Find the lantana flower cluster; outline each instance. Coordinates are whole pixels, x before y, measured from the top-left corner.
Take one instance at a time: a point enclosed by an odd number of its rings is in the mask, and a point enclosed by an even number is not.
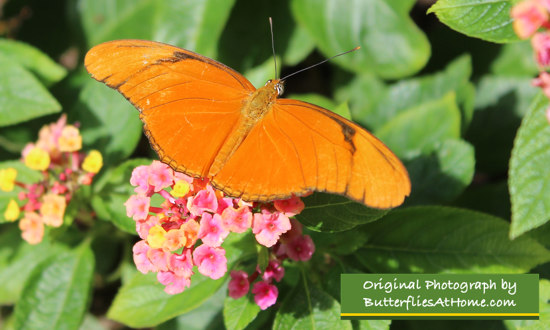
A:
[[[516,33],[521,39],[531,39],[531,44],[534,50],[536,59],[540,72],[538,77],[533,80],[533,85],[540,87],[548,98],[550,98],[550,74],[546,71],[550,65],[550,0],[525,0],[514,5],[511,11],[511,17],[514,19],[513,26]],[[550,107],[546,112],[547,119],[550,123]]]
[[[259,244],[269,248],[270,258],[268,266],[263,270],[258,266],[251,275],[241,270],[232,271],[229,286],[229,295],[234,298],[239,298],[248,293],[251,285],[255,301],[263,310],[276,303],[278,291],[274,283],[280,281],[284,275],[283,260],[287,258],[298,261],[310,260],[315,248],[310,236],[302,234],[302,227],[298,221],[290,218],[302,211],[305,206],[299,197],[263,204],[249,203],[242,200],[228,197],[213,188],[207,179],[193,178],[181,173],[173,171],[170,167],[158,161],[154,161],[148,166],[139,166],[133,170],[130,182],[135,188],[135,194],[130,197],[125,204],[128,216],[136,222],[136,230],[141,239],[133,247],[134,262],[141,273],[156,272],[158,281],[164,285],[167,293],[176,294],[184,291],[191,283],[190,277],[195,273],[195,265],[199,273],[214,279],[222,278],[227,272],[227,259],[222,244],[231,232],[242,233],[251,230]],[[163,198],[159,206],[151,206],[151,198],[157,194]]]
[[[68,203],[79,186],[91,184],[94,176],[101,168],[103,164],[102,155],[95,149],[86,154],[80,151],[82,147],[82,138],[77,126],[66,124],[66,116],[62,115],[58,121],[52,124],[43,126],[39,132],[39,137],[36,143],[28,143],[23,150],[21,161],[30,169],[40,171],[42,178],[37,182],[30,184],[17,181],[17,170],[13,168],[0,169],[0,189],[7,192],[12,191],[16,185],[24,189],[18,195],[21,205],[14,199],[10,200],[4,212],[4,218],[8,221],[15,221],[19,219],[19,227],[22,231],[22,238],[31,244],[37,244],[42,241],[46,227],[60,227],[63,223],[64,214]]]

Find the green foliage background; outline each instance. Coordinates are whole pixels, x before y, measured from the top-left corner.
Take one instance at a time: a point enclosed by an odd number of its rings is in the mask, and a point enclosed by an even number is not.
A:
[[[298,328],[410,329],[430,327],[443,328],[550,328],[550,223],[550,126],[544,114],[549,102],[529,83],[538,71],[528,42],[517,42],[508,13],[515,0],[439,0],[433,7],[431,1],[339,0],[51,0],[7,0],[0,7],[0,168],[17,166],[23,183],[36,180],[36,174],[14,161],[25,144],[36,139],[39,127],[57,119],[61,111],[68,114],[69,122],[80,122],[86,149],[97,148],[104,154],[105,165],[91,188],[80,192],[78,206],[97,216],[92,226],[66,226],[53,232],[39,245],[31,246],[22,241],[16,224],[0,224],[0,327],[18,329],[28,328],[103,329],[105,317],[131,327],[155,327],[159,329],[228,328]],[[305,265],[288,264],[277,305],[261,313],[250,298],[226,299],[226,278],[215,281],[196,275],[191,288],[176,296],[166,295],[154,276],[137,273],[131,259],[131,245],[136,241],[133,221],[126,217],[123,203],[132,191],[128,181],[132,169],[155,158],[142,134],[137,113],[121,95],[90,78],[81,61],[89,47],[112,39],[135,38],[161,41],[198,52],[234,67],[258,87],[274,76],[268,17],[273,17],[275,45],[282,76],[359,45],[362,49],[288,79],[286,96],[314,102],[349,117],[371,130],[403,160],[412,180],[412,194],[400,208],[388,212],[370,209],[341,197],[317,193],[305,199],[306,209],[297,218],[306,225],[318,248],[313,259]],[[340,321],[339,316],[339,274],[346,272],[461,273],[540,273],[541,321]],[[225,243],[229,266],[257,258],[252,238],[246,235],[235,235]],[[0,194],[1,211],[18,191]],[[66,223],[81,220],[75,211]]]

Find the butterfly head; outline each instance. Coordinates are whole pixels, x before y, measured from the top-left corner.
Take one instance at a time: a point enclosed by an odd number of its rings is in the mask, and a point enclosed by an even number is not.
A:
[[[284,92],[284,81],[279,79],[271,79],[266,82],[265,86],[270,86],[267,88],[271,88],[273,89],[277,92],[277,96],[281,96]]]

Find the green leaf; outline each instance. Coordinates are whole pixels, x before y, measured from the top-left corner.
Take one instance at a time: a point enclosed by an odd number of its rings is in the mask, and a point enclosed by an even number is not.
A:
[[[469,94],[474,93],[468,88],[474,88],[469,81],[472,71],[472,65],[470,56],[464,55],[451,62],[444,70],[431,75],[400,81],[390,86],[387,90],[374,106],[368,111],[363,110],[358,113],[357,119],[370,127],[379,128],[393,118],[403,112],[413,107],[432,101],[439,100],[450,92],[455,91],[457,102],[461,109],[461,116],[466,122],[464,125],[471,120],[473,109],[473,102],[469,99],[474,98]],[[350,101],[353,107],[354,103]]]
[[[87,313],[84,318],[83,322],[82,323],[78,329],[81,330],[108,330],[108,328],[101,322],[99,318],[90,313]]]
[[[160,330],[186,330],[221,329],[223,326],[223,318],[222,311],[227,291],[227,286],[224,285],[213,295],[200,306],[192,311],[192,312],[181,315],[154,328]]]
[[[457,139],[460,135],[460,112],[456,104],[456,100],[454,92],[450,92],[438,100],[425,103],[402,112],[377,130],[375,131],[375,135],[381,140],[400,158],[409,158],[415,156],[421,151],[432,150],[435,143],[448,139]]]
[[[519,40],[514,31],[512,25],[512,19],[510,16],[510,11],[512,6],[515,1],[509,0],[438,0],[428,11],[428,13],[435,13],[440,21],[447,25],[451,28],[461,33],[488,41],[500,43],[505,43]]]
[[[35,76],[21,66],[12,58],[0,53],[0,70],[2,74],[0,78],[0,127],[12,125],[50,114],[59,112],[62,109],[60,105],[40,82]]]
[[[336,299],[307,281],[302,273],[302,279],[294,289],[284,300],[280,308],[275,317],[273,325],[273,329],[352,329],[350,320],[340,320],[340,305]]]
[[[19,64],[26,69],[33,73],[47,86],[59,81],[66,76],[67,70],[55,62],[46,55],[36,48],[24,43],[5,39],[0,39],[0,54]]]
[[[357,235],[357,230],[349,230],[335,233],[312,232],[303,233],[311,236],[315,244],[315,249],[317,254],[327,253],[333,255],[344,255],[351,254],[366,243],[367,239],[367,235]]]
[[[298,25],[293,31],[288,42],[288,45],[285,52],[282,55],[283,63],[289,66],[293,66],[297,65],[300,61],[304,60],[307,55],[313,51],[315,45],[313,40],[309,36],[308,32],[302,26]]]
[[[230,297],[226,297],[223,310],[224,320],[224,324],[227,329],[244,329],[248,324],[254,320],[260,311],[260,307],[254,302],[251,295],[246,295],[238,299],[234,299]]]
[[[546,117],[546,113],[548,106],[548,99],[541,94],[533,102],[517,133],[510,161],[509,181],[512,209],[512,221],[510,231],[510,237],[515,238],[529,230],[545,224],[550,219],[550,176],[541,174],[550,165],[550,125]]]
[[[44,241],[37,245],[30,245],[21,239],[21,230],[15,225],[12,230],[5,231],[0,236],[0,256],[2,256],[0,260],[0,280],[2,284],[0,287],[0,304],[12,304],[18,301],[26,281],[33,270],[44,262],[48,262],[52,258],[65,251],[65,247]]]
[[[21,298],[15,308],[15,328],[20,329],[37,329],[41,328],[58,329],[77,329],[84,318],[89,298],[94,268],[94,257],[89,245],[85,243],[75,250],[66,252],[59,255],[50,262],[35,269],[27,281]]]
[[[301,38],[296,29],[296,22],[292,20],[289,6],[290,0],[281,0],[279,1],[236,1],[228,21],[226,23],[218,43],[218,60],[242,73],[256,86],[263,86],[267,78],[274,78],[274,67],[270,28],[268,18],[271,17],[273,22],[273,35],[275,50],[278,57],[282,57],[282,61],[278,59],[279,70],[282,63],[295,61],[309,53],[312,47],[310,38],[302,33]],[[266,74],[264,79],[253,81],[249,75],[250,70],[258,66],[263,66]]]
[[[390,329],[391,320],[357,320],[357,327],[354,325],[354,329],[361,330],[386,330]],[[353,321],[352,320],[352,324],[354,324]]]
[[[550,281],[546,279],[541,279],[539,283],[539,310],[540,316],[539,320],[504,320],[504,324],[507,329],[513,330],[518,329],[525,330],[529,330],[550,329]]]
[[[180,1],[174,0],[163,1],[149,0],[136,1],[132,0],[122,0],[114,2],[107,0],[84,0],[78,2],[77,10],[80,15],[84,31],[87,37],[89,47],[105,41],[124,38],[145,39],[160,41],[198,52],[211,57],[215,57],[217,43],[235,0]]]
[[[126,215],[126,209],[124,205],[131,195],[135,194],[134,187],[130,184],[130,180],[133,169],[141,165],[150,165],[152,160],[144,159],[132,159],[121,164],[114,169],[108,169],[94,185],[94,194],[91,201],[94,209],[100,219],[111,222],[122,230],[132,234],[136,234],[136,225],[134,220]]]
[[[70,113],[69,121],[78,121],[83,124],[80,129],[82,136],[84,145],[100,150],[103,156],[104,164],[108,165],[116,163],[132,154],[137,145],[141,136],[142,124],[140,120],[138,111],[121,95],[117,92],[98,82],[90,78],[85,84],[79,96],[79,100]]]
[[[432,151],[421,155],[407,162],[406,165],[411,180],[412,190],[411,194],[406,200],[407,205],[449,202],[453,200],[462,193],[465,188],[469,185],[473,178],[475,167],[474,148],[468,143],[462,140],[454,139],[436,142]]]
[[[155,326],[178,315],[186,313],[198,307],[218,290],[223,284],[227,276],[217,280],[213,280],[198,273],[191,277],[191,286],[182,293],[174,295],[170,295],[163,291],[164,287],[157,280],[155,274],[144,275],[136,272],[122,287],[117,294],[107,314],[109,318],[129,326],[138,328]],[[228,261],[228,269],[231,269],[237,260],[255,252],[255,244],[253,235],[237,235],[232,233],[225,241],[222,246],[226,251],[226,257]]]
[[[377,77],[373,74],[363,74],[350,77],[341,73],[336,79],[336,91],[335,98],[340,102],[345,102],[349,103],[351,112],[354,120],[371,129],[374,127],[369,118],[375,112],[379,112],[376,108],[378,102],[385,97],[388,93],[386,85]],[[401,94],[398,101],[404,96]],[[386,108],[384,111],[388,111]]]
[[[195,51],[209,57],[216,57],[218,42],[229,16],[235,0],[197,0],[188,1],[170,0],[168,1],[155,1],[155,9],[156,13],[152,28],[153,34],[152,39]]]
[[[16,181],[28,184],[37,182],[43,178],[41,173],[37,171],[31,169],[26,166],[20,161],[7,161],[3,162],[0,162],[0,169],[13,168],[17,171]],[[22,201],[19,200],[18,195],[20,192],[24,190],[22,187],[15,185],[13,191],[7,192],[0,190],[0,223],[6,222],[4,217],[4,213],[10,200],[14,199],[21,207]]]
[[[358,46],[363,48],[350,54],[334,59],[334,63],[354,72],[368,73],[373,72],[384,78],[398,78],[410,75],[420,70],[426,63],[430,55],[430,45],[425,35],[414,23],[408,13],[415,1],[408,1],[390,2],[382,0],[356,1],[322,0],[296,0],[291,2],[292,12],[295,18],[309,33],[325,56],[329,57]]]
[[[481,184],[473,184],[466,188],[464,192],[457,200],[453,202],[453,206],[469,209],[491,214],[504,219],[510,219],[510,198],[506,181],[502,180],[497,182],[492,182]]]
[[[466,134],[466,139],[474,145],[476,150],[476,167],[480,170],[488,173],[503,174],[507,169],[513,142],[521,121],[538,90],[532,86],[530,77],[483,76],[477,85],[474,116]]]
[[[535,240],[525,236],[512,240],[508,238],[509,225],[506,221],[487,214],[461,209],[446,207],[412,207],[393,211],[380,220],[362,227],[362,229],[369,237],[367,244],[355,254],[357,259],[372,272],[393,273],[525,273],[535,266],[550,261],[550,252]]]
[[[163,291],[163,286],[158,282],[155,274],[150,274],[144,275],[140,273],[136,273],[130,280],[122,286],[109,309],[107,316],[109,318],[135,328],[151,327],[159,324],[178,315],[183,314],[192,310],[200,305],[220,288],[226,279],[224,278],[214,281],[200,274],[196,274],[191,277],[191,286],[182,293],[175,295],[170,295]]]
[[[498,57],[493,60],[491,64],[491,73],[497,75],[503,76],[526,77],[532,77],[538,74],[539,70],[536,63],[533,49],[529,40],[506,44],[501,47]]]
[[[389,211],[369,208],[359,203],[350,200],[342,196],[323,193],[314,193],[313,195],[303,198],[306,208],[299,214],[295,217],[303,224],[314,231],[331,232],[335,232],[348,230],[362,224],[368,223],[376,220]]]

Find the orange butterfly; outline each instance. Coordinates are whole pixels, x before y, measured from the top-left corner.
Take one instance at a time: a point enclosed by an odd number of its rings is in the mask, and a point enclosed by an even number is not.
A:
[[[380,141],[358,125],[326,109],[301,101],[277,98],[282,94],[284,81],[277,79],[268,81],[265,86],[257,89],[241,74],[218,62],[193,52],[162,43],[138,40],[120,40],[101,44],[91,49],[85,57],[85,66],[92,77],[119,91],[139,110],[145,133],[161,160],[177,171],[196,177],[208,177],[214,187],[233,197],[240,197],[248,201],[269,201],[303,195],[311,191],[321,191],[340,194],[374,208],[388,208],[400,205],[410,192],[410,182],[407,171],[398,158]]]

